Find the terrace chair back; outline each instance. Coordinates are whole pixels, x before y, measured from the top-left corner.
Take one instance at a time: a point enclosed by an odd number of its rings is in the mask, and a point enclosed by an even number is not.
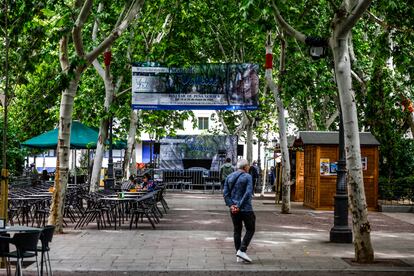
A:
[[[55,225],[46,225],[42,230],[40,236],[41,246],[36,248],[40,253],[41,251],[41,266],[40,271],[42,276],[43,274],[43,263],[45,263],[46,271],[47,271],[47,275],[52,275],[52,271],[50,262],[50,258],[49,253],[50,249],[49,244],[52,240],[55,229]]]
[[[14,234],[13,238],[12,238],[10,243],[15,245],[16,251],[9,253],[9,258],[17,258],[16,275],[22,275],[22,263],[24,258],[29,258],[36,257],[36,264],[38,275],[39,273],[39,268],[37,256],[37,246],[41,231],[38,232],[26,232],[18,233]]]

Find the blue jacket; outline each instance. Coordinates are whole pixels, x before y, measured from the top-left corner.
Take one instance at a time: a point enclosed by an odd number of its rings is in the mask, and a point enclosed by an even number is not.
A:
[[[225,179],[223,194],[225,202],[227,206],[235,205],[243,212],[253,211],[252,202],[251,204],[253,188],[252,179],[251,175],[240,170],[232,173]],[[230,186],[234,185],[234,186],[230,194]],[[237,177],[238,177],[237,182],[233,184]]]

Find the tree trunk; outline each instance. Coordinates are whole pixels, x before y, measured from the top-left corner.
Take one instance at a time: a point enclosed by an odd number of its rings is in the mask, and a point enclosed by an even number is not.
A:
[[[56,170],[58,177],[55,181],[55,190],[53,195],[52,204],[48,220],[48,223],[56,226],[55,232],[63,232],[63,224],[64,204],[69,168],[70,137],[74,99],[82,72],[101,54],[116,40],[136,17],[145,0],[134,0],[130,5],[128,10],[120,24],[113,29],[110,35],[105,38],[99,45],[90,52],[86,53],[83,46],[82,30],[92,7],[92,1],[84,1],[83,5],[72,29],[72,41],[77,57],[83,60],[73,71],[69,85],[62,93],[60,112],[58,143],[58,156]],[[63,73],[67,73],[70,69],[68,50],[68,36],[64,35],[60,41],[59,58]],[[75,6],[80,7],[81,2],[77,1]]]
[[[91,181],[90,186],[90,192],[94,192],[98,189],[99,185],[100,173],[102,166],[102,162],[105,149],[105,142],[108,138],[108,134],[109,118],[105,117],[101,119],[96,151],[92,173]],[[109,115],[109,110],[114,98],[114,86],[111,75],[110,70],[110,65],[105,67],[104,79],[105,91],[105,99],[104,104],[105,114]],[[97,67],[94,62],[95,69]]]
[[[74,99],[77,89],[81,74],[80,70],[75,70],[73,79],[70,82],[68,87],[62,94],[60,109],[59,131],[58,144],[58,156],[56,166],[55,188],[53,194],[51,208],[47,224],[56,226],[55,231],[59,233],[63,233],[63,222],[64,204],[66,191],[66,187],[68,182],[69,166],[70,144],[70,136],[71,130]]]
[[[367,215],[368,215],[364,187],[361,158],[359,134],[357,114],[354,91],[352,89],[352,83],[350,61],[348,45],[348,34],[341,37],[336,37],[334,31],[334,37],[331,39],[330,44],[333,51],[335,68],[335,74],[339,93],[344,125],[345,143],[346,154],[349,197],[350,207],[352,212],[355,253],[355,258],[357,262],[366,263],[373,261],[374,255],[370,237],[370,226]]]
[[[135,141],[136,132],[137,128],[138,117],[137,110],[131,110],[130,115],[130,124],[129,128],[127,145],[127,149],[125,153],[124,160],[123,169],[124,167],[124,176],[128,179],[130,175],[135,173],[131,173],[130,167],[131,159],[134,153]],[[134,166],[133,167],[135,168],[135,164],[133,164]]]
[[[315,119],[314,111],[312,105],[311,99],[308,96],[306,99],[307,123],[307,130],[312,131],[316,131],[317,129],[317,125]]]
[[[408,118],[408,121],[411,132],[411,137],[414,138],[414,113],[410,112],[410,114]]]
[[[284,215],[290,213],[290,188],[291,184],[290,177],[290,164],[286,129],[285,110],[280,95],[281,85],[277,86],[273,80],[272,73],[272,68],[267,68],[265,74],[265,78],[270,89],[273,93],[277,106],[278,122],[279,126],[279,130],[280,144],[282,156],[282,202],[281,211]],[[280,64],[279,72],[280,78],[279,83],[282,83],[282,78],[285,67],[285,56],[286,42],[282,37],[281,41]],[[272,55],[272,46],[270,37],[269,33],[266,48],[266,55]]]
[[[249,123],[246,126],[246,158],[249,164],[252,164],[253,154],[253,136],[252,125],[249,119]]]
[[[131,161],[129,165],[129,169],[130,175],[135,174],[137,173],[136,160],[136,148],[137,142],[135,141],[133,145],[132,152]]]
[[[342,4],[336,12],[335,18],[331,25],[333,30],[329,43],[334,55],[335,74],[337,83],[344,125],[345,141],[345,146],[347,162],[348,184],[351,211],[353,216],[353,221],[355,256],[357,262],[372,262],[374,258],[373,250],[370,237],[370,227],[367,216],[367,208],[365,196],[362,170],[358,124],[354,92],[352,90],[351,68],[350,64],[349,47],[349,35],[352,29],[370,5],[373,0],[343,0]],[[274,9],[275,18],[280,26],[289,34],[294,37],[299,41],[306,43],[306,36],[295,29],[286,22],[281,16],[277,7],[272,0],[272,5]]]
[[[91,193],[97,191],[99,186],[100,176],[101,172],[102,164],[105,148],[105,141],[107,140],[108,136],[108,132],[109,120],[106,118],[102,118],[104,119],[101,119],[99,132],[96,151],[95,152],[95,156],[93,162],[93,166],[91,179],[90,186],[90,191]]]

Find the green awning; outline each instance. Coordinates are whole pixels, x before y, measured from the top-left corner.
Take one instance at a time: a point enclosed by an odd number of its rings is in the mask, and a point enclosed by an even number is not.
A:
[[[71,128],[71,134],[70,145],[71,149],[95,149],[99,133],[99,129],[95,128],[91,128],[86,126],[79,122],[73,120]],[[47,149],[57,149],[58,132],[58,128],[52,130],[32,138],[21,143],[22,146],[30,148]],[[123,149],[127,148],[126,142],[121,140],[113,141],[113,149]],[[110,144],[106,140],[106,145]]]
[[[96,148],[96,145],[98,137],[98,131],[88,127],[77,121],[73,121],[71,128],[71,134],[70,145],[71,149],[87,149]],[[31,148],[48,149],[57,149],[58,133],[58,128],[52,130],[27,140],[20,145]]]

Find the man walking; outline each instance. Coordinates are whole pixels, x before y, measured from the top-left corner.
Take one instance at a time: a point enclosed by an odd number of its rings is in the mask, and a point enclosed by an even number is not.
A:
[[[251,202],[253,189],[252,178],[249,173],[249,163],[244,159],[240,159],[237,164],[237,171],[230,174],[226,179],[224,185],[224,199],[226,204],[230,209],[231,216],[234,228],[234,243],[236,251],[237,261],[242,260],[250,263],[253,260],[246,254],[247,248],[255,232],[255,221],[256,219]],[[246,229],[246,232],[242,240],[241,238],[243,223]]]
[[[226,158],[225,163],[221,166],[220,170],[220,174],[221,188],[225,187],[224,186],[225,179],[226,179],[228,175],[230,175],[233,171],[234,173],[234,169],[231,163],[231,159],[230,158]]]

